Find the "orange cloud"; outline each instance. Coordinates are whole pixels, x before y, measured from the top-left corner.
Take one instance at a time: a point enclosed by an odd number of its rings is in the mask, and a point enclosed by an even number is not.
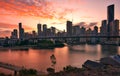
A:
[[[3,17],[0,20],[0,28],[2,29],[9,30],[7,29],[12,30],[15,28],[18,28],[17,24],[16,23],[20,22],[27,23],[24,25],[29,25],[30,27],[34,27],[34,25],[37,25],[31,22],[36,22],[37,24],[37,20],[41,21],[42,24],[43,22],[49,25],[53,25],[53,22],[55,26],[56,25],[58,25],[56,24],[62,25],[60,24],[65,25],[66,20],[68,20],[72,18],[71,16],[72,16],[71,14],[76,10],[77,10],[79,4],[81,4],[81,0],[75,0],[77,1],[73,0],[1,0],[0,3],[0,17]],[[24,26],[25,30],[32,30],[32,28],[27,27],[29,26]],[[36,21],[32,19],[37,19]],[[15,24],[16,24],[16,25],[12,25]],[[63,26],[62,28],[64,29]],[[55,21],[56,23],[54,23]]]
[[[65,1],[60,0],[62,1],[56,0],[51,1],[53,0],[2,0],[4,1],[0,1],[0,10],[2,10],[2,14],[1,12],[0,14],[6,15],[5,14],[11,15],[24,16],[33,16],[43,18],[54,19],[52,18],[57,19],[55,18],[60,19],[61,19],[65,20],[64,16],[66,15],[75,9],[76,8],[74,8],[70,6],[68,7],[69,6],[65,4],[68,3],[72,4],[74,2],[75,4],[75,1],[73,0],[63,0]],[[81,0],[77,0],[79,1]]]

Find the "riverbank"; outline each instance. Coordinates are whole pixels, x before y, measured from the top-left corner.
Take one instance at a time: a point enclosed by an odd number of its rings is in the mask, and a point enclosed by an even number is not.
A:
[[[84,68],[77,68],[66,71],[62,71],[54,74],[49,76],[120,76],[120,68],[118,67],[111,66],[107,66],[107,67],[102,69],[98,69],[92,70]]]
[[[109,64],[105,64],[100,61],[100,62],[93,61],[89,60],[87,60],[83,65],[83,67],[81,68],[75,67],[68,65],[70,66],[63,67],[63,70],[62,70],[58,72],[54,72],[53,69],[48,71],[47,69],[47,72],[49,73],[42,72],[38,72],[37,70],[31,69],[27,69],[29,70],[25,69],[21,70],[19,73],[19,75],[14,75],[17,76],[120,76],[120,66],[118,65],[114,65],[107,63]],[[0,73],[0,76],[15,76],[11,74],[8,74]],[[103,59],[102,57],[101,59]],[[113,64],[113,61],[112,62]]]
[[[51,74],[46,74],[32,75],[29,76],[120,76],[120,67],[116,67],[108,65],[109,66],[104,67],[106,68],[101,69],[97,69],[93,70],[85,68],[78,68],[70,66],[62,71]],[[2,73],[0,73],[0,76],[11,76],[13,75],[7,74],[7,75]]]
[[[18,46],[10,47],[6,47],[0,46],[0,50],[4,50],[3,51],[11,49],[9,50],[27,50],[25,51],[30,50],[28,49],[32,46]]]

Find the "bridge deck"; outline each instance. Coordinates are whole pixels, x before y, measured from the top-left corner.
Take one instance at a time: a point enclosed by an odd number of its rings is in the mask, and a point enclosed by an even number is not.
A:
[[[44,37],[34,38],[29,38],[32,39],[56,39],[60,38],[64,39],[71,38],[120,38],[120,36],[46,36],[48,37]]]

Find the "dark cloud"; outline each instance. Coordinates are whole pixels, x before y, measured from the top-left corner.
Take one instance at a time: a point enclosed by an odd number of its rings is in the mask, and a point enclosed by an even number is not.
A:
[[[6,30],[0,29],[0,37],[4,37],[8,36],[9,37],[11,33],[11,30]]]
[[[89,27],[90,27],[94,26],[98,24],[97,22],[91,22],[90,24],[89,22]]]
[[[53,22],[53,23],[50,24],[62,24],[64,23]]]
[[[39,2],[43,0],[35,0],[37,1],[33,0],[3,0],[3,2],[5,2],[13,4],[19,5],[20,3],[32,6],[33,4],[34,6],[36,1]]]
[[[16,0],[13,2],[17,3],[18,2],[26,4],[31,6],[35,4],[33,0]]]
[[[87,26],[86,22],[81,22],[76,24],[74,24],[79,26],[82,27],[86,27]]]
[[[92,22],[88,24],[85,22],[81,22],[76,24],[74,24],[80,26],[81,27],[90,28],[98,24],[97,22]]]
[[[5,30],[1,32],[10,33],[13,31],[9,30]]]

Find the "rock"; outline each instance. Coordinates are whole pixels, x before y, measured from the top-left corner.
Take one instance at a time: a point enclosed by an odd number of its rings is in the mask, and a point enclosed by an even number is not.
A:
[[[100,63],[89,60],[87,60],[83,65],[83,67],[94,70],[95,69],[100,69],[104,68],[104,65]]]
[[[113,58],[111,57],[104,57],[106,58],[102,58],[100,59],[100,63],[107,65],[118,66],[120,66],[120,63]]]

